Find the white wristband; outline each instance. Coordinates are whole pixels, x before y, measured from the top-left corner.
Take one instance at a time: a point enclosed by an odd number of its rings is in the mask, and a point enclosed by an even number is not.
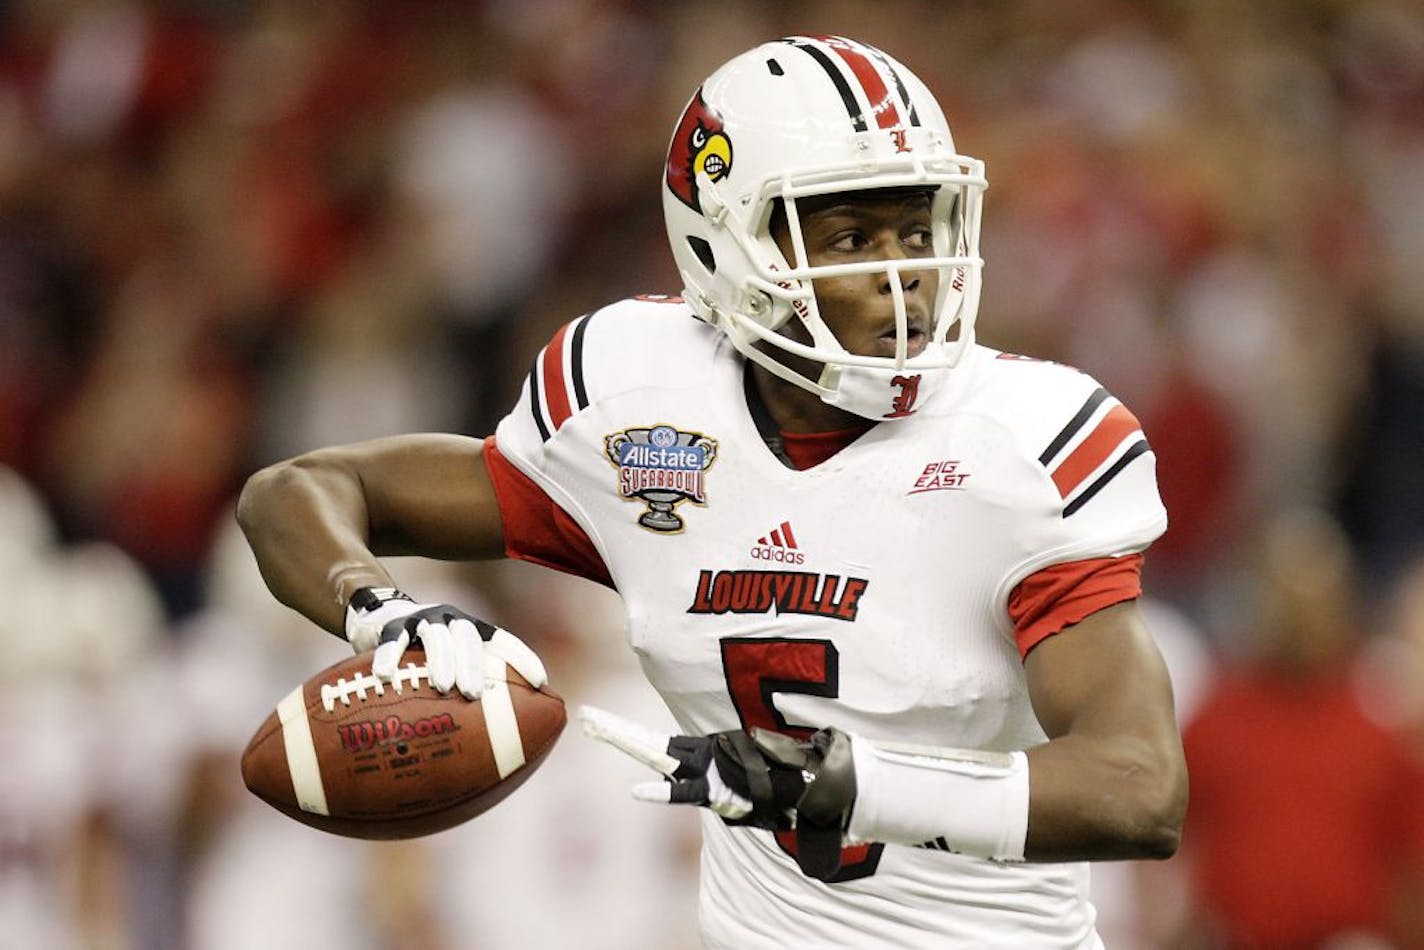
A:
[[[853,735],[852,746],[857,792],[846,834],[851,841],[875,841],[915,846],[933,844],[950,851],[1003,861],[1024,861],[1028,818],[1030,772],[1024,752],[1001,753],[877,743]]]

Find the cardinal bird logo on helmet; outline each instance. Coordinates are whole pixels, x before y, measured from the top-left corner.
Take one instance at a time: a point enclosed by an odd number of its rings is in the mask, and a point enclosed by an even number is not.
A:
[[[700,88],[692,99],[678,124],[669,149],[666,180],[669,188],[683,203],[700,213],[697,179],[699,173],[705,174],[711,182],[721,181],[731,172],[733,158],[732,145],[721,121],[706,105]]]

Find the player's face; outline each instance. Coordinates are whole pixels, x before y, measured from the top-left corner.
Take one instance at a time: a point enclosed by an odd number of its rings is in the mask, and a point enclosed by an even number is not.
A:
[[[888,189],[879,191],[798,199],[797,208],[809,265],[816,266],[877,260],[931,257],[933,253],[930,194],[924,190]],[[818,279],[813,283],[821,319],[850,353],[893,358],[896,344],[896,321],[890,278],[884,273],[865,273]],[[907,356],[920,355],[928,343],[938,282],[936,270],[905,272],[901,277],[907,315]],[[784,214],[777,214],[772,223],[772,235],[788,261],[796,260]],[[804,343],[810,340],[800,322],[793,319],[783,331]]]

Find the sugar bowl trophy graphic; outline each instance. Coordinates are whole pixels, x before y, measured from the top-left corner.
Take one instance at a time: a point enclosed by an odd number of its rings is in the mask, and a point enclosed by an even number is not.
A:
[[[605,451],[609,461],[618,469],[619,491],[624,498],[641,500],[649,507],[637,520],[642,527],[660,533],[674,533],[684,530],[684,521],[674,510],[677,505],[688,500],[701,505],[706,503],[705,472],[717,456],[717,441],[698,433],[682,431],[664,424],[643,428],[630,428],[605,436]]]

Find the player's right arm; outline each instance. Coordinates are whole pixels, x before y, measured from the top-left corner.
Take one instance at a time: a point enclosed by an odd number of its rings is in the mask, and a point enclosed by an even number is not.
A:
[[[263,578],[276,598],[334,634],[343,635],[347,603],[359,589],[397,586],[377,556],[411,554],[447,559],[491,559],[504,555],[503,524],[494,488],[482,456],[482,440],[454,435],[426,434],[394,437],[317,450],[262,469],[248,480],[238,500],[237,518],[254,553]]]
[[[585,333],[591,314],[563,326],[537,356],[519,400],[498,427],[498,441],[440,434],[407,435],[317,450],[263,469],[249,479],[238,501],[238,519],[255,554],[263,578],[277,599],[331,632],[345,637],[358,651],[375,650],[371,670],[379,677],[391,672],[407,644],[420,640],[437,690],[450,684],[437,670],[456,669],[455,683],[468,695],[482,690],[481,655],[490,648],[537,687],[546,675],[530,651],[509,634],[445,604],[418,604],[399,591],[378,556],[412,555],[451,560],[479,560],[510,556],[614,586],[590,527],[569,511],[558,473],[551,476],[546,450],[565,422],[589,406],[594,383],[586,371]]]

